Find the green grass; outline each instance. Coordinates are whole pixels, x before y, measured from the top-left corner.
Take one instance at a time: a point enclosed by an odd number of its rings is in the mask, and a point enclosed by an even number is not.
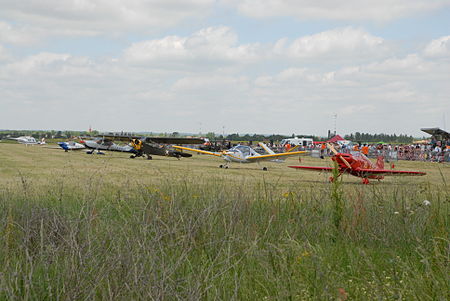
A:
[[[217,169],[218,159],[199,155],[183,160],[156,157],[153,161],[128,159],[126,154],[112,153],[102,157],[20,145],[0,144],[0,299],[15,300],[143,300],[200,300],[449,300],[449,218],[450,190],[446,183],[449,176],[449,166],[435,163],[399,162],[397,168],[428,171],[426,177],[392,178],[362,186],[358,178],[347,177],[332,184],[327,181],[329,175],[303,172],[287,168],[285,164],[269,164],[269,172],[260,171],[257,165],[234,165],[228,170]],[[304,158],[302,164],[317,165],[329,164],[327,160]],[[297,159],[289,159],[289,165],[298,163]]]

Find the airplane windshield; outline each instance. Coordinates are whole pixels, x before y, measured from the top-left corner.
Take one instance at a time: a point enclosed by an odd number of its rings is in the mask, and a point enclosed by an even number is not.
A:
[[[241,153],[245,156],[249,156],[251,155],[251,151],[250,147],[241,145],[239,145],[234,148],[235,149],[241,152],[243,152]]]

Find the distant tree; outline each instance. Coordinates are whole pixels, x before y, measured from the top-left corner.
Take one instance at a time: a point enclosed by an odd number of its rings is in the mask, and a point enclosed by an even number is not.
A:
[[[214,132],[209,132],[206,134],[206,138],[207,138],[212,141],[215,140],[216,140],[216,136]]]

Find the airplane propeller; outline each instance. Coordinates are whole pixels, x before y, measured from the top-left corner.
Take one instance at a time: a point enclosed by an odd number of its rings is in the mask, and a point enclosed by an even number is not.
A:
[[[351,165],[348,162],[344,157],[337,152],[333,145],[332,145],[328,143],[327,142],[327,147],[337,156],[339,156],[346,166],[350,169],[352,169]]]

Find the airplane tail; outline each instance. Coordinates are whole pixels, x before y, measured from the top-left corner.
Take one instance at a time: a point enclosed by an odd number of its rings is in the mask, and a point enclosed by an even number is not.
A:
[[[276,153],[272,150],[265,144],[261,142],[258,143],[267,153],[272,155]]]
[[[379,169],[384,169],[384,157],[382,156],[378,156],[377,158],[376,167]]]

